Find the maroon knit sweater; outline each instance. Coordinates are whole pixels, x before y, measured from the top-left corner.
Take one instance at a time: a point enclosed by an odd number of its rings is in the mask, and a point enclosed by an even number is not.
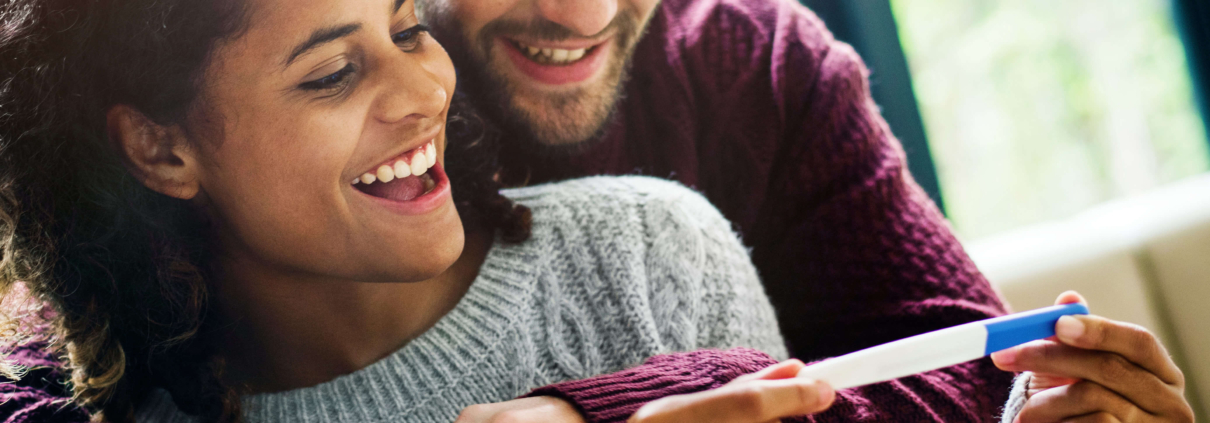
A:
[[[903,152],[870,96],[867,70],[852,48],[835,40],[816,16],[794,0],[663,0],[637,52],[618,115],[604,138],[571,157],[505,157],[513,179],[534,183],[586,175],[635,173],[672,178],[699,189],[737,226],[752,254],[793,355],[809,362],[924,332],[1005,313],[1005,307],[960,246],[941,214],[907,172]],[[1008,396],[1013,375],[998,370],[986,359],[885,383],[841,392],[835,406],[812,421],[945,422],[994,420]],[[629,385],[639,370],[546,388],[539,393],[561,396],[579,404],[595,421],[610,421],[638,408],[634,404],[676,391]],[[612,392],[628,392],[616,400],[596,394],[607,385]],[[669,371],[669,367],[649,364],[651,371]]]
[[[1005,308],[958,244],[940,213],[907,173],[901,148],[870,98],[866,67],[849,47],[834,40],[817,17],[792,0],[663,0],[638,51],[620,110],[606,137],[572,158],[504,158],[513,175],[525,175],[531,183],[585,175],[639,173],[673,178],[701,190],[744,234],[778,315],[782,330],[796,357],[811,361],[943,327],[1001,314]],[[1012,375],[998,370],[986,359],[885,383],[838,392],[836,404],[825,413],[798,420],[822,422],[992,422],[1008,396]],[[663,396],[712,388],[773,363],[769,357],[749,349],[684,353],[657,357],[631,370],[540,388],[530,395],[554,395],[571,401],[593,422],[622,422],[643,404]],[[0,419],[10,422],[87,422],[87,417],[77,409],[54,404],[66,400],[54,362],[35,346],[17,351],[17,362],[42,367],[17,383],[0,384]]]

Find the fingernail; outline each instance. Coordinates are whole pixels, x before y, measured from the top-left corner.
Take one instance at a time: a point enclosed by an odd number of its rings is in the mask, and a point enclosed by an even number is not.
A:
[[[993,361],[1003,366],[1007,366],[1012,365],[1016,361],[1018,354],[1018,348],[1009,348],[991,354]]]
[[[815,386],[819,395],[820,400],[822,404],[828,404],[834,401],[835,393],[834,389],[828,383],[821,381],[815,381]]]
[[[1076,318],[1071,316],[1062,316],[1058,321],[1056,325],[1056,334],[1060,340],[1070,344],[1080,338],[1085,332],[1086,328],[1083,322]]]

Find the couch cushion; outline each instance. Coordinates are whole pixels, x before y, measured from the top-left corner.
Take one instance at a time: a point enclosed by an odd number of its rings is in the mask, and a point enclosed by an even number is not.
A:
[[[1210,403],[1210,218],[1201,225],[1164,235],[1148,241],[1142,259],[1144,266],[1149,267],[1158,286],[1163,305],[1170,318],[1173,334],[1178,342],[1168,344],[1183,360],[1183,369],[1188,379],[1198,381],[1200,402],[1203,406]]]
[[[1087,299],[1093,312],[1112,319],[1139,324],[1157,333],[1163,333],[1157,314],[1151,306],[1151,296],[1144,275],[1130,249],[1106,244],[1104,239],[1088,239],[1084,240],[1097,245],[1084,244],[1079,238],[1070,237],[1070,233],[1055,233],[1061,239],[1039,240],[1021,245],[1022,251],[1012,251],[1010,246],[996,246],[990,252],[987,244],[981,244],[982,248],[972,247],[972,254],[980,268],[1001,293],[1014,311],[1023,311],[1052,305],[1059,294],[1068,290],[1077,290]]]

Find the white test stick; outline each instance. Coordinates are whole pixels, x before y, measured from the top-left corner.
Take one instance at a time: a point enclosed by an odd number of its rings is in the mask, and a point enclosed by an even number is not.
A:
[[[802,369],[797,376],[828,382],[836,390],[892,380],[923,372],[951,366],[983,357],[997,351],[1035,340],[1054,336],[1055,323],[1063,315],[1088,314],[1088,308],[1081,304],[1066,304],[974,322],[906,338],[822,361]]]

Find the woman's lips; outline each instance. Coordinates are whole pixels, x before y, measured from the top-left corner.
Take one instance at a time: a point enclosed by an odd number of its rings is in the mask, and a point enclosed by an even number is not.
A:
[[[427,172],[420,176],[411,176],[394,180],[386,183],[380,182],[372,184],[359,184],[353,186],[354,190],[365,196],[378,204],[398,213],[408,215],[422,215],[437,209],[451,199],[450,183],[441,164],[436,162]]]
[[[566,64],[554,63],[539,63],[526,53],[522,51],[516,42],[502,38],[496,38],[497,47],[504,50],[511,61],[521,72],[538,82],[551,85],[564,85],[584,81],[600,73],[606,63],[613,44],[610,39],[588,48],[581,58]]]
[[[355,188],[372,196],[397,201],[409,201],[434,188],[435,180],[427,173],[436,163],[436,149],[434,143],[430,141],[422,146],[402,154],[395,159],[389,160],[371,172],[367,172],[352,182]]]

